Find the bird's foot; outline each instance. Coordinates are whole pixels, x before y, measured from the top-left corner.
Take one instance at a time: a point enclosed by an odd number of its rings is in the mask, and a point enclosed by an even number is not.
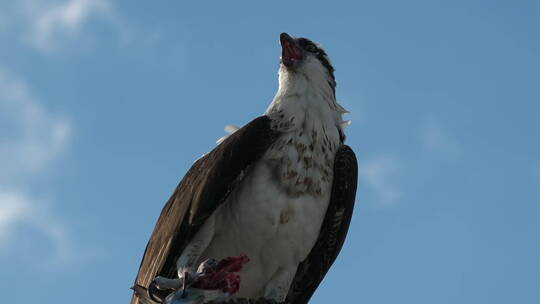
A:
[[[171,289],[175,290],[180,288],[183,284],[184,278],[172,279],[167,278],[160,276],[156,276],[158,277],[154,278],[153,282],[158,289],[161,290],[166,290]]]
[[[245,263],[249,261],[248,257],[244,255],[234,257],[229,257],[218,261],[214,259],[209,259],[202,262],[198,268],[197,273],[183,272],[178,279],[171,279],[158,276],[151,283],[148,289],[148,296],[153,300],[159,303],[170,304],[201,304],[210,301],[226,301],[239,290],[240,284],[240,277],[239,273]],[[174,290],[168,294],[164,297],[163,290]]]

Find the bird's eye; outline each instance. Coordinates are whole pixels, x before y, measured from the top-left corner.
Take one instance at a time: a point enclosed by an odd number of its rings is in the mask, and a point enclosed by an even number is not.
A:
[[[318,51],[318,50],[316,46],[312,44],[308,44],[309,45],[305,46],[305,49],[310,52],[315,53]]]

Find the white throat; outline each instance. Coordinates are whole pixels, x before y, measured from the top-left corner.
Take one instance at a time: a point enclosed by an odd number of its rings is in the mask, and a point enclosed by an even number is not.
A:
[[[349,113],[340,105],[336,102],[334,87],[330,84],[335,82],[334,81],[321,64],[317,62],[315,58],[308,58],[304,64],[298,69],[291,72],[281,64],[279,72],[279,88],[273,100],[264,114],[273,119],[287,125],[283,118],[289,118],[294,117],[296,127],[305,127],[306,120],[317,120],[323,125],[328,128],[335,126],[341,130],[345,123],[342,118],[343,113]],[[289,120],[289,128],[280,128],[281,130],[293,128],[292,124]]]

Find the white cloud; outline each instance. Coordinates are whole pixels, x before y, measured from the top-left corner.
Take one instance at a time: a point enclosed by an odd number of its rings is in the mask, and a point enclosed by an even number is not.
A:
[[[398,188],[391,180],[396,177],[398,170],[398,162],[396,157],[392,155],[380,155],[372,159],[364,162],[360,164],[360,178],[367,186],[371,190],[379,197],[378,203],[381,205],[391,205],[396,202],[401,196],[401,192]]]
[[[43,251],[41,254],[43,266],[56,266],[68,263],[73,259],[72,245],[65,227],[61,221],[55,216],[51,212],[44,203],[28,196],[28,194],[22,191],[12,190],[0,190],[0,248],[5,251],[12,250],[17,250],[17,244],[26,238],[31,238],[33,234],[29,236],[28,232],[31,231],[37,235],[44,238],[50,242],[54,251],[49,253],[50,258],[43,258],[47,256]],[[25,228],[25,233],[19,232]]]
[[[33,49],[47,55],[62,53],[66,51],[78,50],[91,48],[108,38],[112,39],[128,55],[143,56],[138,53],[159,53],[159,56],[169,60],[168,66],[176,66],[184,64],[183,45],[180,40],[168,39],[172,37],[182,37],[186,31],[165,25],[160,21],[153,25],[138,26],[128,22],[115,7],[113,0],[5,0],[0,6],[0,39],[6,40],[13,39],[22,43],[24,47]],[[93,30],[99,28],[99,33]],[[11,43],[6,44],[9,48]]]
[[[459,158],[462,154],[462,150],[460,145],[456,139],[445,131],[438,121],[432,118],[428,118],[424,124],[420,133],[420,137],[424,150],[431,154],[446,158]]]
[[[26,216],[29,212],[29,206],[26,200],[19,195],[18,194],[5,191],[0,191],[0,247],[6,244],[9,240],[13,232],[12,231]]]
[[[64,151],[69,138],[70,130],[70,125],[65,119],[57,117],[46,111],[27,85],[14,74],[0,67],[0,169],[0,235],[0,248],[6,248],[16,250],[17,242],[10,242],[16,235],[18,240],[28,235],[20,235],[21,231],[34,231],[49,241],[55,250],[51,253],[54,260],[65,260],[70,254],[72,248],[65,225],[53,214],[53,208],[40,199],[36,199],[33,193],[25,189],[25,185],[37,177],[38,173],[50,168],[52,163]]]
[[[16,178],[37,172],[50,163],[64,148],[69,136],[70,128],[67,120],[53,116],[46,111],[32,94],[30,88],[15,75],[0,68],[0,120],[2,121],[0,125],[6,134],[0,133],[3,137],[0,143],[0,162],[2,169],[0,173],[0,182]]]
[[[18,6],[26,33],[25,37],[32,46],[41,51],[48,51],[56,49],[66,41],[76,39],[81,32],[85,24],[93,18],[111,18],[112,6],[109,0],[21,0]]]

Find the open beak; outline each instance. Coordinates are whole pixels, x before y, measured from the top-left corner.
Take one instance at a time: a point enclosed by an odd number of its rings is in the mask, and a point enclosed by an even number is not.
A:
[[[292,37],[285,33],[280,33],[280,43],[282,48],[281,53],[281,62],[287,67],[291,67],[297,62],[303,59],[303,56],[301,51],[296,44]]]

